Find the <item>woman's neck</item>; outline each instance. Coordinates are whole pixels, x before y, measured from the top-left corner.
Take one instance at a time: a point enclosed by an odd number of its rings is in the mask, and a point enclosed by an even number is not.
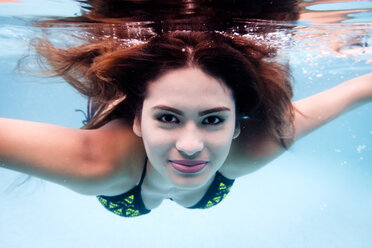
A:
[[[208,189],[214,178],[213,176],[203,185],[197,188],[192,188],[188,189],[175,186],[169,179],[160,174],[157,170],[153,168],[150,161],[147,161],[146,168],[146,175],[143,182],[142,187],[142,196],[147,207],[155,208],[165,199],[171,199],[184,207],[188,207],[196,204],[204,195]]]

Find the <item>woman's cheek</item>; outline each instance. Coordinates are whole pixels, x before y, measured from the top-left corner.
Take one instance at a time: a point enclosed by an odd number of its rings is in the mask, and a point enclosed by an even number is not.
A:
[[[145,146],[146,149],[148,153],[164,153],[166,152],[172,147],[173,139],[174,136],[169,134],[168,132],[160,131],[154,131],[156,130],[148,132],[144,132],[143,139]]]
[[[223,147],[228,146],[231,144],[233,137],[233,133],[234,131],[231,125],[227,126],[227,127],[212,133],[210,133],[207,135],[205,135],[205,140],[210,144],[217,147]]]

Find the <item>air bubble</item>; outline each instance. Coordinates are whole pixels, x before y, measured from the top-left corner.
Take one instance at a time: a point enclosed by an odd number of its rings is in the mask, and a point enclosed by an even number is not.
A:
[[[325,203],[320,207],[320,211],[321,209],[322,211],[326,209],[327,208],[327,204]]]
[[[359,145],[356,149],[358,153],[362,153],[360,152],[367,147],[367,146],[363,144],[364,145]]]

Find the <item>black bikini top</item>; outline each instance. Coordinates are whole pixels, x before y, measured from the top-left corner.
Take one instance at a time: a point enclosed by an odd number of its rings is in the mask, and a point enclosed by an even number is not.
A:
[[[128,191],[122,194],[115,196],[102,196],[104,195],[97,196],[98,199],[105,208],[113,213],[123,217],[136,217],[142,215],[147,214],[152,210],[146,209],[141,196],[141,188],[146,172],[146,168],[147,158],[143,169],[140,181],[135,187]],[[229,192],[235,180],[229,179],[225,177],[219,172],[217,171],[214,179],[212,183],[208,189],[206,193],[198,203],[191,207],[187,207],[190,209],[204,209],[209,208],[216,205],[222,201],[226,197]]]

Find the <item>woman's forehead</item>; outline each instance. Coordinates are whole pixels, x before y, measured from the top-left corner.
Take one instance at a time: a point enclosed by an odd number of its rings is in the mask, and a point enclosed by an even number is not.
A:
[[[211,76],[196,68],[191,68],[183,68],[170,71],[164,74],[156,80],[149,83],[147,91],[147,100],[158,97],[167,99],[182,98],[189,98],[189,100],[195,100],[199,97],[204,98],[210,98],[224,100],[233,100],[231,91],[221,80]]]

